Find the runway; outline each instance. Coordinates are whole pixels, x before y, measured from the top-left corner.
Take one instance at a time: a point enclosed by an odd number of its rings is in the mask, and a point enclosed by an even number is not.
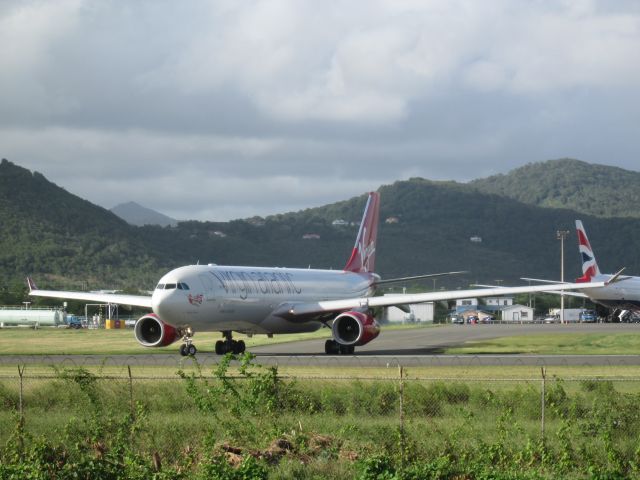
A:
[[[319,339],[266,345],[249,349],[256,355],[258,362],[269,365],[332,366],[336,367],[405,365],[410,366],[567,366],[571,365],[584,366],[640,366],[640,355],[533,355],[516,353],[497,355],[444,355],[446,348],[461,345],[471,341],[478,341],[507,336],[558,333],[624,333],[635,334],[640,333],[640,324],[516,325],[497,325],[452,325],[410,329],[383,330],[379,337],[367,345],[357,348],[354,356],[324,355],[324,340]],[[176,348],[176,354],[101,355],[0,355],[0,365],[49,364],[68,366],[99,365],[163,366],[175,368],[192,361],[179,355]],[[204,366],[216,364],[220,357],[209,351],[210,346],[200,345],[200,350],[196,357],[199,364]]]

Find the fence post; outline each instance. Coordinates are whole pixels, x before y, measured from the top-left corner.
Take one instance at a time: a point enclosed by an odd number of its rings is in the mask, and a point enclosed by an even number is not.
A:
[[[130,408],[131,416],[134,417],[135,415],[134,401],[133,394],[133,388],[132,375],[130,365],[127,365],[129,381],[130,404]]]
[[[22,367],[18,364],[19,382],[19,409],[20,421],[22,425],[24,423],[23,402],[23,374],[26,366],[24,364]]]
[[[405,444],[404,417],[404,385],[403,376],[404,374],[402,365],[399,365],[399,375],[400,379],[399,388],[399,400],[400,440],[400,450],[401,448],[400,457],[400,471],[403,472],[404,470]]]
[[[545,440],[545,400],[546,392],[545,394],[546,386],[546,367],[541,367],[542,384],[541,395],[541,436],[543,444]]]

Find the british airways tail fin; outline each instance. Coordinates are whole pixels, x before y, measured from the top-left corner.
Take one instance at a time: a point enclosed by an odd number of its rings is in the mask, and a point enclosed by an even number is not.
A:
[[[27,284],[30,292],[38,289],[35,283],[31,277],[29,275],[27,278]]]
[[[576,219],[576,226],[578,241],[579,252],[582,259],[582,270],[583,276],[575,280],[578,283],[588,282],[592,281],[593,277],[598,276],[601,274],[594,255],[593,250],[590,244],[585,230],[581,221]]]
[[[375,263],[376,244],[379,216],[379,192],[371,192],[369,195],[360,227],[354,248],[344,270],[358,273],[374,271]]]

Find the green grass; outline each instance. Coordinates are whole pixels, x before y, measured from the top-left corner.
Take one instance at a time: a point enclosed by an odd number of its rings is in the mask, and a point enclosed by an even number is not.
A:
[[[41,328],[36,330],[25,328],[5,328],[0,330],[0,355],[15,355],[98,354],[104,355],[141,354],[157,354],[176,353],[178,342],[166,347],[150,348],[141,346],[135,339],[132,329],[109,330],[101,329],[77,329]],[[270,339],[263,335],[255,336],[251,338],[240,334],[233,335],[235,339],[244,340],[249,347],[267,344],[328,337],[330,334],[328,329],[322,329],[316,332],[300,334],[280,335]],[[199,332],[193,339],[200,352],[212,352],[216,341],[222,338],[220,332]]]
[[[52,355],[63,354],[67,355],[80,354],[121,355],[177,353],[178,342],[166,347],[150,348],[141,346],[135,339],[133,329],[108,330],[104,329],[85,329],[45,328],[35,329],[14,327],[0,329],[0,355]],[[234,334],[234,339],[244,340],[248,348],[263,345],[315,339],[321,340],[330,337],[330,330],[325,327],[315,332],[296,334],[277,335],[272,338],[262,335],[256,335],[250,338],[245,335]],[[221,332],[195,332],[194,341],[200,352],[213,352],[216,341],[222,338]],[[430,324],[419,326],[412,325],[384,326],[387,329],[431,328]]]
[[[593,333],[556,333],[552,334],[540,334],[497,338],[488,340],[468,342],[464,345],[447,349],[446,354],[527,354],[588,355],[633,355],[640,354],[640,333],[611,333],[607,334]]]
[[[24,397],[25,432],[24,443],[30,461],[41,460],[42,471],[71,462],[100,466],[104,454],[112,466],[147,468],[155,451],[161,453],[163,469],[179,468],[193,478],[213,478],[202,473],[202,467],[224,443],[247,452],[265,451],[275,439],[284,439],[292,445],[284,457],[267,463],[270,478],[399,478],[386,474],[362,475],[363,461],[381,462],[379,466],[390,469],[423,465],[425,469],[436,460],[450,473],[437,476],[416,475],[404,478],[576,478],[637,478],[640,423],[637,406],[640,389],[640,381],[609,381],[603,382],[549,379],[546,386],[545,443],[541,444],[541,385],[539,381],[517,381],[503,382],[460,380],[406,382],[401,391],[397,380],[297,380],[272,383],[257,375],[262,368],[243,380],[231,380],[230,387],[218,381],[196,381],[191,391],[184,380],[117,380],[78,376],[80,370],[59,373],[56,379],[29,378],[25,380]],[[19,443],[9,439],[17,427],[18,381],[0,378],[0,461],[18,467],[20,458],[12,453]],[[141,407],[136,415],[129,418],[131,396]],[[400,393],[403,397],[403,432],[401,437]],[[314,447],[314,438],[324,438],[323,447]],[[160,478],[184,478],[166,471]],[[43,448],[39,440],[44,438],[50,447]],[[96,455],[96,445],[107,453]],[[187,462],[190,454],[196,463]]]

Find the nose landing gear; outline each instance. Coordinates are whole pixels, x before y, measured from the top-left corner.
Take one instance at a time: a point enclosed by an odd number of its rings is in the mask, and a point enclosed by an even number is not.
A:
[[[183,356],[194,356],[197,352],[197,348],[191,343],[186,343],[180,346],[180,354]]]
[[[180,354],[183,356],[193,356],[197,353],[197,349],[193,342],[193,337],[194,333],[191,328],[187,328],[184,332],[183,338],[184,344],[180,346]]]

